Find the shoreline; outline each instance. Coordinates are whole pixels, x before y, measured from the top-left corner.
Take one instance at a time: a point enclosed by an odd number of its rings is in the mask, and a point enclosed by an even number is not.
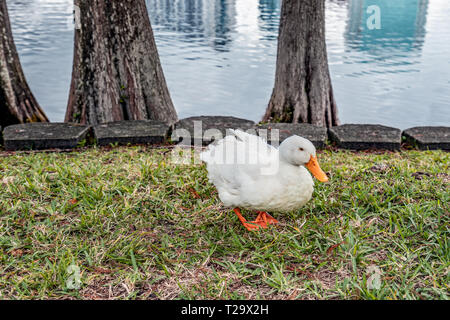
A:
[[[6,151],[61,150],[68,150],[86,146],[131,145],[147,144],[157,146],[205,146],[227,135],[227,130],[237,128],[263,137],[271,144],[276,146],[291,135],[297,135],[308,138],[319,150],[331,145],[340,149],[355,150],[379,150],[400,151],[403,147],[424,150],[450,150],[450,126],[432,126],[416,127],[403,130],[382,125],[366,124],[345,124],[327,129],[309,124],[301,123],[273,123],[257,124],[252,121],[233,117],[213,116],[201,116],[182,119],[171,126],[161,122],[152,120],[121,121],[102,124],[94,126],[69,123],[33,123],[14,125],[2,129],[0,136],[0,150]]]

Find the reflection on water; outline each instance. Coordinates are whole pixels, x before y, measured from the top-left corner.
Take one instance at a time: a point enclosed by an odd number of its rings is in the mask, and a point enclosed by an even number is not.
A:
[[[260,120],[269,99],[273,85],[276,54],[276,39],[279,17],[279,1],[257,0],[148,0],[147,2],[157,44],[170,92],[180,117],[195,115],[207,115],[224,114]]]
[[[327,0],[326,14],[327,40],[330,68],[341,120],[345,123],[381,123],[403,128],[416,125],[450,125],[450,35],[449,30],[450,5],[448,0]],[[274,79],[280,6],[280,0],[146,0],[163,66],[171,94],[180,117],[195,115],[232,115],[259,121],[263,114],[271,94]],[[73,49],[72,0],[7,0],[15,38],[26,76],[33,91],[52,121],[61,121],[64,116],[70,82]],[[381,11],[381,30],[369,30],[366,23],[369,16],[366,9],[371,5],[378,5]]]
[[[213,0],[209,1],[197,0],[165,1],[157,0],[147,0],[147,4],[152,21],[153,26],[157,28],[161,32],[170,32],[177,35],[177,40],[180,41],[202,45],[211,45],[215,50],[226,52],[231,41],[231,34],[236,23],[236,16],[235,1],[231,0]]]
[[[376,55],[388,55],[392,50],[408,52],[421,49],[424,41],[425,31],[426,16],[428,4],[428,0],[353,0],[349,2],[349,18],[347,24],[347,29],[345,35],[347,46],[350,48],[369,52]],[[381,29],[371,29],[367,28],[367,22],[374,12],[366,10],[373,5],[380,7]]]
[[[51,121],[63,121],[68,97],[72,67],[73,45],[73,9],[72,0],[29,0],[25,1],[15,0],[6,0],[7,4],[15,41],[20,57],[24,72],[33,93]]]
[[[332,55],[334,63],[331,68],[333,81],[342,119],[346,122],[379,122],[403,128],[416,125],[450,125],[450,61],[448,54],[450,47],[449,26],[450,6],[447,0],[349,0],[347,7],[346,25],[343,29],[344,40],[339,54]],[[367,20],[372,12],[368,13],[367,8],[372,5],[377,5],[381,11],[381,29],[370,30],[367,25]],[[337,36],[330,32],[328,41]],[[334,11],[330,3],[329,11]]]

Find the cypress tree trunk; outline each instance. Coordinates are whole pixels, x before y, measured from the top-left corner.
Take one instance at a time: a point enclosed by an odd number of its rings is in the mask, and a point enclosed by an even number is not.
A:
[[[146,6],[145,0],[75,0],[78,26],[75,31],[75,42],[72,80],[65,122],[73,122],[93,124],[122,120],[138,120],[149,119],[158,120],[171,124],[177,121],[177,115],[170,96],[160,62]]]
[[[325,0],[284,0],[282,5],[278,44],[275,86],[263,121],[270,122],[304,122],[326,127],[334,126],[339,124],[336,105],[333,93],[329,71],[325,39]]]
[[[3,127],[14,124],[30,122],[48,122],[48,119],[40,107],[27,84],[20,62],[18,54],[14,42],[6,4],[6,0],[0,0],[0,126]]]

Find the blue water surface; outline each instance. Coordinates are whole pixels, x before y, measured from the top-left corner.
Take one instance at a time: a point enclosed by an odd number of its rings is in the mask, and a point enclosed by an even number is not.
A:
[[[450,1],[443,0],[326,0],[326,17],[327,41],[330,69],[341,122],[346,123],[377,123],[404,128],[420,125],[450,125]],[[281,0],[146,0],[164,71],[173,100],[180,117],[199,115],[230,115],[260,121],[271,95],[274,80],[280,7]],[[7,0],[15,40],[27,79],[36,97],[52,121],[63,121],[71,77],[73,51],[73,0]],[[371,6],[377,6],[380,14],[379,30],[367,21],[374,21]]]

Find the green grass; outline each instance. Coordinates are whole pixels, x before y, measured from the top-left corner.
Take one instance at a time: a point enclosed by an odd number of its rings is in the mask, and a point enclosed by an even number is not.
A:
[[[69,153],[27,153],[11,155],[0,154],[0,299],[94,299],[336,299],[448,299],[450,278],[449,221],[449,154],[442,152],[357,153],[327,150],[319,154],[319,162],[331,179],[326,185],[317,183],[313,198],[303,209],[283,215],[274,214],[281,224],[258,232],[247,232],[230,209],[223,207],[214,188],[208,181],[204,165],[179,165],[171,163],[171,153],[167,150],[138,147],[93,148]],[[73,275],[69,265],[80,269],[81,284],[79,289],[68,289],[67,284]],[[253,212],[242,211],[249,220],[255,216]],[[370,286],[377,274],[380,286]]]

